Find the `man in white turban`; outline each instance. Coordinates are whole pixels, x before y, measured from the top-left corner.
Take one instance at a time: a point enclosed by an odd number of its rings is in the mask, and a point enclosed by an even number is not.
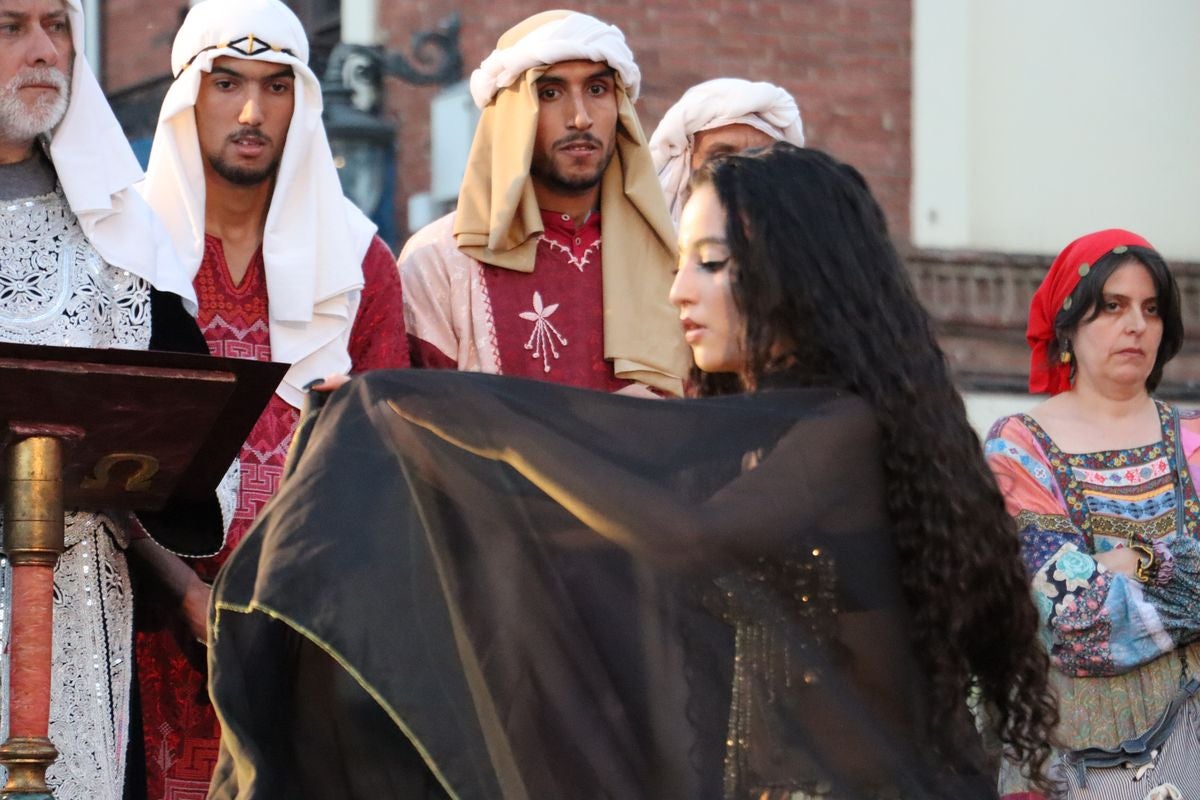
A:
[[[645,138],[633,107],[640,87],[640,73],[620,29],[584,14],[550,10],[529,18],[507,31],[470,79],[472,97],[482,110],[455,212],[415,233],[401,253],[400,268],[405,290],[405,313],[414,365],[515,375],[606,391],[619,391],[638,386],[678,394],[688,360],[676,314],[666,300],[674,264],[674,233],[656,181]]]
[[[193,349],[204,342],[185,306],[195,309],[193,288],[183,275],[167,233],[132,186],[143,174],[83,54],[84,22],[80,0],[0,0],[0,212],[0,341],[26,344],[129,349]],[[60,754],[47,773],[47,783],[59,800],[120,800],[123,791],[130,702],[132,602],[125,548],[158,547],[148,540],[130,541],[145,532],[129,519],[70,510],[65,517],[65,550],[55,572],[54,652],[51,679],[50,737]],[[7,732],[11,573],[6,562],[0,570],[0,703]],[[215,508],[207,542],[197,541],[201,552],[213,552],[220,544],[220,520]],[[21,393],[20,384],[4,386],[4,391]]]
[[[199,299],[198,320],[210,350],[218,355],[284,362],[292,366],[241,450],[238,501],[224,548],[216,557],[192,563],[173,593],[186,599],[182,607],[166,608],[167,625],[139,634],[136,649],[145,733],[148,796],[205,795],[221,731],[207,698],[204,649],[210,581],[279,485],[306,384],[329,375],[408,365],[399,277],[392,253],[376,234],[375,226],[343,194],[321,117],[322,96],[318,79],[308,65],[309,45],[300,20],[279,0],[203,0],[191,8],[174,41],[171,65],[175,80],[165,95],[142,192],[168,229]]]
[[[801,117],[795,100],[786,90],[766,82],[754,82],[733,78],[718,78],[693,86],[667,111],[650,139],[650,149],[658,176],[667,200],[673,222],[678,224],[691,174],[708,159],[718,155],[766,146],[780,139],[802,147],[805,141]]]

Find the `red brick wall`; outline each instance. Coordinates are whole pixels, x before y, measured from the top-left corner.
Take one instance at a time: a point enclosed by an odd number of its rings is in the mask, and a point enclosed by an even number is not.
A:
[[[124,89],[150,78],[169,72],[171,44],[178,26],[181,10],[187,8],[186,0],[103,0],[103,81],[105,89],[110,92]]]
[[[621,26],[643,73],[643,90],[638,113],[648,136],[666,109],[690,86],[713,77],[728,76],[775,82],[793,93],[799,103],[809,145],[826,150],[862,169],[884,207],[893,233],[901,240],[908,240],[911,173],[910,119],[911,97],[911,3],[900,0],[655,0],[646,3],[580,0],[568,6]],[[532,0],[458,0],[410,0],[380,3],[381,28],[390,32],[389,49],[406,49],[411,32],[434,27],[447,14],[457,9],[462,21],[462,50],[468,74],[491,50],[500,34],[525,17],[554,5]],[[428,189],[428,104],[435,92],[390,80],[387,114],[399,130],[397,204],[402,231],[407,196]]]
[[[809,145],[827,150],[863,171],[888,215],[893,234],[906,241],[909,233],[911,66],[911,3],[904,0],[655,0],[651,2],[579,0],[570,6],[619,25],[625,32],[643,73],[643,92],[638,111],[648,136],[666,109],[691,85],[713,77],[730,76],[775,82],[792,92],[799,102]],[[170,45],[184,0],[105,0],[105,87],[112,92],[168,70]],[[499,35],[518,21],[549,6],[541,0],[381,0],[380,28],[389,32],[388,49],[406,51],[412,32],[432,28],[448,14],[458,10],[462,23],[461,45],[467,74],[490,52]],[[390,78],[386,114],[397,127],[398,169],[396,196],[399,232],[403,233],[408,195],[429,189],[429,103],[437,89],[415,87]]]

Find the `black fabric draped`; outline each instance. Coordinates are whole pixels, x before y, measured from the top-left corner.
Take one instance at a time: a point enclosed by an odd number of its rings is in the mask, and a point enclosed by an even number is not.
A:
[[[292,473],[220,575],[216,587],[210,687],[225,733],[211,797],[703,798],[785,796],[791,791],[834,792],[833,797],[995,797],[980,765],[978,739],[963,712],[963,752],[948,755],[958,772],[934,762],[921,738],[926,689],[909,642],[895,552],[886,519],[877,427],[869,407],[851,395],[823,389],[783,389],[701,401],[640,400],[512,379],[451,372],[405,371],[368,373],[337,392],[310,430]]]
[[[223,524],[219,502],[214,494],[202,501],[193,501],[174,498],[160,511],[138,513],[139,521],[156,541],[176,553],[189,557],[212,555],[221,548],[224,537]],[[180,297],[174,293],[161,291],[151,287],[151,337],[149,345],[150,350],[210,355],[206,341],[195,319],[187,312]],[[152,591],[153,580],[146,584],[144,580],[143,591]]]

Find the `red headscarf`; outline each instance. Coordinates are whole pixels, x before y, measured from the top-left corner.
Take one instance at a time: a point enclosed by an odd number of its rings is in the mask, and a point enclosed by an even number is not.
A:
[[[1092,265],[1103,256],[1117,248],[1135,246],[1153,249],[1152,245],[1142,237],[1129,231],[1120,229],[1107,229],[1083,236],[1070,243],[1057,257],[1032,299],[1026,334],[1027,341],[1032,351],[1029,387],[1031,393],[1057,394],[1070,388],[1068,363],[1048,364],[1048,347],[1055,340],[1054,320],[1081,279],[1087,275]]]

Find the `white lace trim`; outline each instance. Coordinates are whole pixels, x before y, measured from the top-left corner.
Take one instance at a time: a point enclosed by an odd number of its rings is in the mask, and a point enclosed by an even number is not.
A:
[[[221,513],[224,537],[222,543],[223,548],[238,507],[238,497],[241,481],[241,465],[240,460],[235,458],[219,484],[216,493]]]

